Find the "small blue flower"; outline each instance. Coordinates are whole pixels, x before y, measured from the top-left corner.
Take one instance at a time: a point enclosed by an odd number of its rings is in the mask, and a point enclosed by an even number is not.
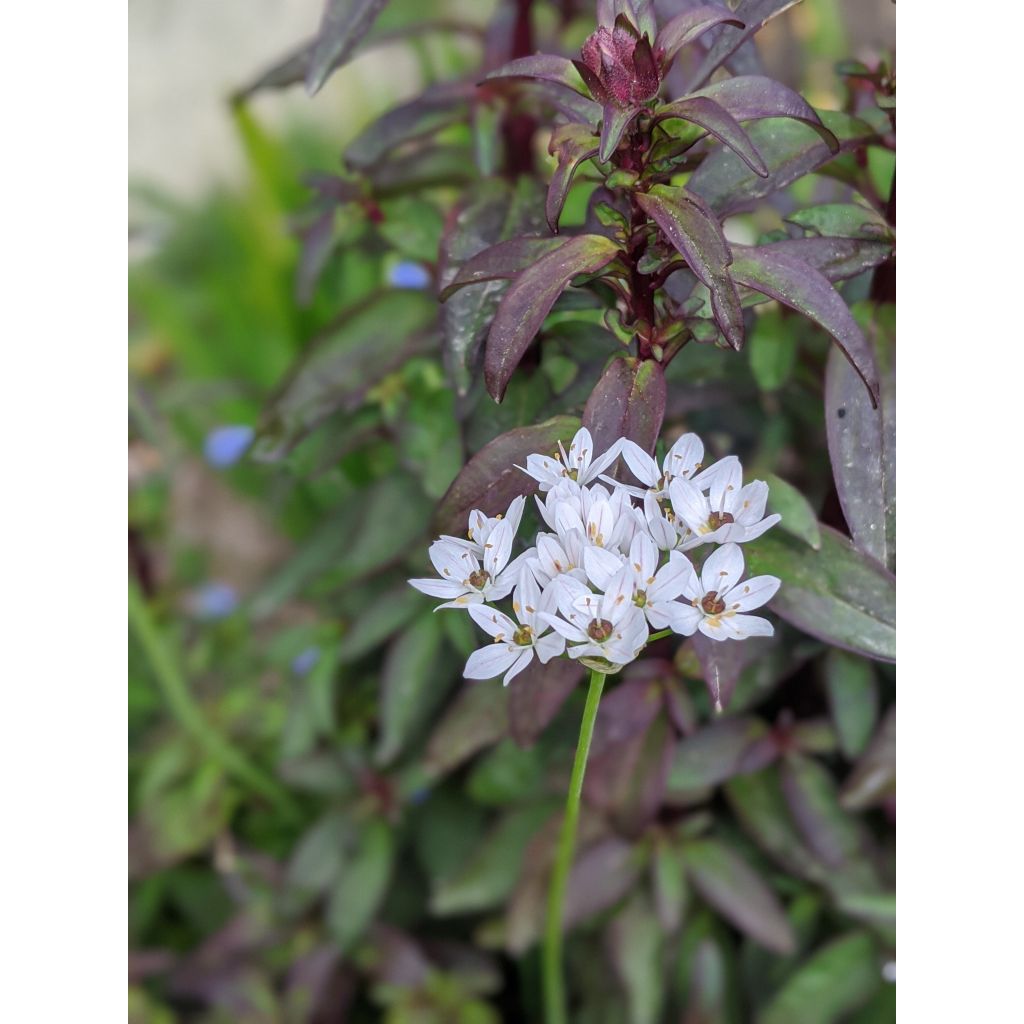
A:
[[[429,271],[422,265],[412,261],[402,261],[391,267],[388,275],[389,283],[395,288],[423,290],[429,287],[431,283],[431,277]]]
[[[319,660],[321,652],[319,647],[315,646],[310,646],[302,651],[293,658],[291,665],[292,672],[297,676],[304,676],[312,670]]]
[[[429,799],[431,792],[429,787],[421,787],[411,792],[409,799],[410,803],[417,806],[424,804]]]
[[[253,427],[246,425],[227,425],[215,428],[208,433],[204,441],[204,454],[207,461],[213,468],[222,469],[230,467],[239,461],[251,444],[254,436]]]
[[[193,602],[193,610],[197,617],[206,621],[216,621],[230,616],[238,606],[238,597],[234,588],[229,584],[218,581],[211,581],[204,584],[195,594]]]

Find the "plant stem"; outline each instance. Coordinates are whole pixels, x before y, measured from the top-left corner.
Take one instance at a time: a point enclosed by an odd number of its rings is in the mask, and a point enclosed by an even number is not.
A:
[[[572,864],[584,776],[596,718],[605,678],[603,673],[591,669],[589,687],[573,764],[565,813],[549,889],[543,953],[543,986],[546,1024],[567,1024],[566,994],[562,966],[562,950],[564,903],[569,872]]]
[[[143,595],[136,582],[130,579],[128,593],[129,625],[144,652],[169,709],[184,731],[191,736],[210,758],[224,770],[273,803],[278,810],[287,816],[294,817],[298,810],[287,790],[251,762],[228,742],[206,719],[191,694],[179,667],[159,631]]]

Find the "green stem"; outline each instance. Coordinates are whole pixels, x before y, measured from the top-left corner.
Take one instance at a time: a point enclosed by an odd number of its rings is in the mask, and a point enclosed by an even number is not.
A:
[[[565,814],[549,890],[543,953],[543,985],[546,1024],[567,1024],[566,998],[562,962],[563,919],[566,888],[573,857],[583,781],[598,708],[605,680],[605,674],[591,669],[589,687],[572,770]]]
[[[655,641],[671,636],[673,632],[671,629],[664,629],[649,636],[647,642],[648,644]]]
[[[298,810],[287,790],[253,764],[227,741],[206,719],[191,694],[179,667],[159,631],[147,604],[136,582],[130,579],[128,593],[129,625],[144,652],[169,709],[182,728],[223,770],[272,802],[278,810],[289,816],[294,816]]]

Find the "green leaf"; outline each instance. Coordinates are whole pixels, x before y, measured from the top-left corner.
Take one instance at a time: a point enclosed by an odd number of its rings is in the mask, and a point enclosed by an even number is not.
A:
[[[500,905],[512,891],[523,869],[523,858],[528,844],[556,807],[554,803],[546,801],[508,812],[476,847],[469,859],[455,875],[439,883],[431,898],[431,911],[441,917],[476,912]]]
[[[832,203],[805,208],[789,215],[785,220],[817,235],[856,239],[891,240],[892,232],[888,223],[875,209],[855,203]]]
[[[438,246],[443,227],[442,214],[435,204],[424,199],[411,196],[399,196],[379,203],[385,220],[377,226],[378,233],[399,253],[408,258],[434,264],[438,256]]]
[[[694,95],[659,107],[655,113],[654,120],[659,121],[677,118],[699,126],[733,151],[758,176],[764,177],[768,176],[768,169],[756,147],[744,129],[728,111],[708,96]]]
[[[688,901],[688,890],[681,850],[667,841],[658,841],[654,846],[652,860],[652,886],[656,913],[662,928],[666,933],[675,932],[681,925]]]
[[[535,796],[543,791],[544,765],[540,747],[523,749],[510,740],[506,740],[480,759],[474,767],[466,783],[467,793],[478,803],[490,805],[508,804]]]
[[[354,838],[353,824],[348,815],[341,811],[331,811],[312,825],[297,843],[291,855],[285,874],[285,883],[292,896],[301,905],[304,899],[325,892],[339,876]]]
[[[447,672],[442,672],[438,657],[441,641],[441,623],[436,615],[420,618],[392,644],[382,670],[380,706],[380,733],[375,758],[378,764],[387,765],[399,754],[412,735],[444,698],[452,680]]]
[[[844,755],[851,760],[863,752],[874,730],[878,714],[878,695],[874,672],[869,662],[838,650],[830,650],[825,659],[824,677],[831,715]]]
[[[436,532],[460,536],[466,532],[469,513],[477,508],[489,516],[503,514],[515,497],[536,492],[536,482],[516,466],[524,466],[529,454],[555,451],[559,441],[568,442],[579,428],[579,419],[568,416],[559,416],[538,425],[514,429],[497,437],[474,455],[460,473],[440,502],[435,518]]]
[[[334,887],[326,911],[326,925],[332,937],[342,952],[346,952],[361,935],[372,920],[386,892],[390,880],[395,852],[391,828],[382,819],[376,818],[365,822],[356,848]]]
[[[757,1018],[757,1024],[834,1024],[869,1000],[882,983],[875,947],[869,936],[862,932],[850,932],[821,948],[795,972]]]
[[[797,355],[797,337],[791,326],[786,323],[778,306],[774,304],[756,317],[754,326],[747,340],[747,350],[752,373],[760,389],[769,392],[779,390],[789,380]]]
[[[782,585],[771,605],[772,610],[797,627],[826,642],[880,661],[895,661],[895,578],[875,561],[859,553],[848,540],[829,527],[821,526],[821,550],[814,551],[802,543],[779,532],[764,536],[744,546],[750,575],[770,574],[780,577]]]
[[[607,366],[584,408],[582,423],[592,433],[595,452],[603,452],[620,438],[628,438],[651,453],[660,434],[665,411],[666,389],[664,373],[660,364],[653,360],[641,360],[626,356],[615,356]]]
[[[497,681],[469,681],[433,731],[426,752],[426,767],[437,774],[445,774],[480,750],[490,746],[506,734],[508,722],[507,706],[509,690]]]
[[[499,402],[504,394],[510,377],[559,296],[575,276],[595,273],[603,268],[620,253],[616,244],[602,235],[579,235],[572,238],[519,273],[502,298],[488,336],[485,358],[485,380],[488,392]]]
[[[442,302],[447,302],[459,289],[489,281],[504,281],[513,278],[521,271],[533,265],[538,259],[563,247],[570,239],[562,237],[547,237],[523,236],[496,243],[467,260],[452,279],[440,290],[439,297]]]
[[[310,95],[316,94],[332,72],[344,64],[351,56],[359,43],[371,29],[376,19],[387,4],[387,0],[328,0],[319,29],[306,73],[306,88]]]
[[[803,540],[814,550],[821,550],[821,534],[816,514],[807,499],[794,487],[774,474],[766,474],[765,479],[769,487],[769,494],[767,510],[769,514],[779,513],[782,517],[779,527],[788,533]]]
[[[552,232],[557,233],[559,220],[574,174],[581,163],[597,154],[599,141],[588,126],[572,123],[568,123],[557,128],[552,134],[548,148],[549,153],[556,158],[556,168],[550,180],[545,207],[545,215]]]
[[[739,929],[767,948],[781,954],[787,954],[794,948],[795,940],[791,927],[775,895],[747,863],[729,847],[717,840],[704,839],[686,843],[683,855],[689,879],[702,898]]]
[[[348,664],[358,660],[382,643],[423,610],[422,597],[408,585],[403,584],[369,603],[348,625],[340,641],[338,659],[340,664]]]
[[[851,810],[859,810],[878,805],[895,793],[896,781],[896,733],[895,708],[892,708],[884,719],[871,743],[843,785],[840,799],[843,806]]]
[[[607,945],[612,965],[627,995],[629,1024],[657,1024],[660,1018],[664,990],[661,967],[662,939],[660,927],[647,898],[642,892],[637,892],[613,919],[607,931]]]

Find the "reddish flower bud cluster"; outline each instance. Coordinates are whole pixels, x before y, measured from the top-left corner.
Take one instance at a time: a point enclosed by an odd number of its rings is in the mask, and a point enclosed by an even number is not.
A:
[[[638,106],[656,96],[660,86],[661,76],[648,39],[638,35],[633,27],[620,17],[612,30],[602,26],[585,41],[581,52],[582,60],[575,63],[595,99],[602,103],[611,102],[622,108]]]

